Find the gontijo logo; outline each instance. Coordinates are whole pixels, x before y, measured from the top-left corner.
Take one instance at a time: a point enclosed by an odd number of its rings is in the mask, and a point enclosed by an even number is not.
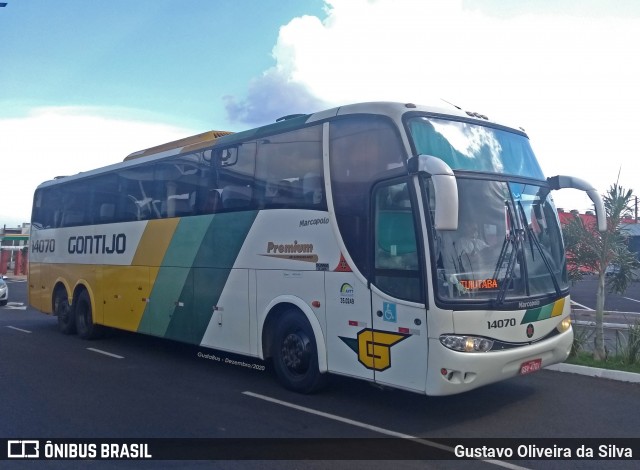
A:
[[[368,369],[378,371],[383,371],[391,367],[391,347],[409,337],[411,335],[370,329],[365,328],[358,333],[356,339],[342,337],[338,337],[358,355],[358,361]]]
[[[123,232],[119,234],[114,234],[110,237],[103,235],[71,236],[68,240],[68,254],[110,254],[114,253],[123,254],[126,250],[126,236]]]

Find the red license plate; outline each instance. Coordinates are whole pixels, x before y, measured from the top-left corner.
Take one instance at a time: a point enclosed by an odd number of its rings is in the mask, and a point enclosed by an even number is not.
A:
[[[542,368],[541,367],[542,359],[535,359],[522,363],[520,367],[520,374],[522,375],[527,374],[538,371]]]

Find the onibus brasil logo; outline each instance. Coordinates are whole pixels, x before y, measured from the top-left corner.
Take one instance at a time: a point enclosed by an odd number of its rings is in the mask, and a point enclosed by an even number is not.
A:
[[[409,337],[410,335],[370,329],[363,329],[358,333],[356,338],[339,337],[342,341],[354,351],[358,356],[358,361],[368,369],[378,371],[383,371],[391,367],[391,347]]]

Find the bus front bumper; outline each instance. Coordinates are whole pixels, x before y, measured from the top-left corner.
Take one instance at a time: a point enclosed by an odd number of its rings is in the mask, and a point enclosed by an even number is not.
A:
[[[482,353],[466,353],[453,351],[443,346],[437,338],[429,338],[429,360],[426,395],[450,395],[465,392],[489,384],[535,371],[540,367],[544,367],[565,361],[571,350],[573,339],[573,329],[569,330],[543,341],[533,344],[507,350]]]

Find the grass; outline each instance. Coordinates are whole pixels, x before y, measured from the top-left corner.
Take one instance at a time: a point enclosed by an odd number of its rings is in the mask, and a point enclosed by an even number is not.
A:
[[[640,374],[640,320],[636,320],[634,323],[630,323],[627,332],[615,331],[615,344],[610,339],[605,347],[608,353],[608,358],[604,361],[598,361],[594,360],[592,350],[595,331],[593,327],[574,327],[574,337],[571,354],[565,363],[597,368],[622,371],[636,373]]]
[[[593,358],[591,353],[587,352],[579,352],[577,355],[569,357],[565,363],[605,369],[617,370],[636,373],[640,373],[640,363],[637,362],[632,364],[627,364],[622,356],[611,357],[604,361],[595,361]]]

